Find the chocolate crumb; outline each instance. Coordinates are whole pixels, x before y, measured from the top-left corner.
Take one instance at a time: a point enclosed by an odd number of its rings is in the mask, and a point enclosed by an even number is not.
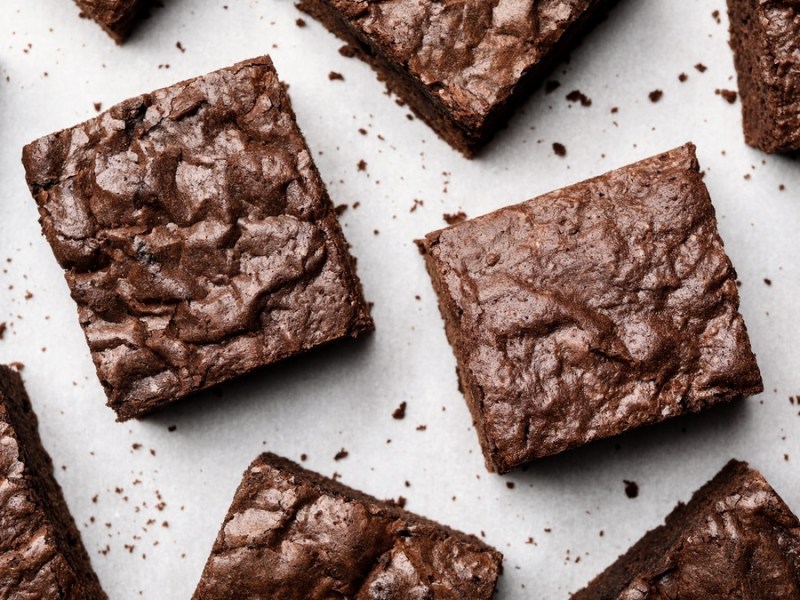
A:
[[[682,72],[678,77],[679,81],[682,82],[682,83],[687,81],[688,80],[688,76],[686,73]]]
[[[95,102],[94,101],[93,106],[96,112],[100,112],[102,108],[102,103],[100,102]]]
[[[367,167],[367,162],[362,159],[357,163],[357,167],[358,171],[366,171]],[[354,207],[355,209],[355,204]]]
[[[698,71],[698,72],[703,73],[707,71],[707,67],[702,63],[697,63],[694,68]]]
[[[306,453],[302,453],[300,456],[301,463],[306,461],[308,457]]]
[[[772,284],[772,283],[771,279],[767,278],[764,278],[764,282],[767,286],[771,286]]]
[[[717,25],[721,23],[720,15],[720,11],[718,10],[714,10],[711,14],[712,18],[716,21]]]
[[[334,71],[330,71],[328,77],[329,80],[333,81],[337,80],[342,81],[344,81],[344,76],[340,73]]]
[[[556,142],[552,144],[553,151],[556,155],[560,157],[565,157],[567,153],[566,147],[560,143]]]
[[[515,487],[515,483],[511,481],[507,481],[509,482],[506,482],[506,487],[509,489],[514,489]]]
[[[184,47],[180,41],[177,41],[176,43],[176,47],[180,52],[185,53],[186,51],[185,47]]]
[[[305,20],[301,18],[297,18],[299,19],[296,19],[295,23],[297,27],[302,28],[306,27],[307,24]]]
[[[628,498],[633,499],[638,497],[639,493],[639,487],[637,483],[633,481],[624,480],[625,488],[625,493]]]
[[[404,401],[392,412],[392,417],[397,420],[401,420],[405,418],[406,414],[407,403]]]
[[[5,332],[7,329],[7,323],[5,322],[0,322],[0,340],[4,339]]]
[[[449,225],[454,225],[462,222],[467,219],[467,215],[462,211],[455,213],[444,213],[443,216],[444,221]]]
[[[651,102],[656,103],[660,101],[664,94],[662,90],[658,89],[649,93],[649,98]]]
[[[345,45],[340,47],[338,51],[340,55],[349,58],[353,58],[356,54],[356,50],[353,46],[349,45]]]
[[[567,95],[566,99],[571,102],[580,102],[581,106],[588,107],[592,105],[592,100],[588,97],[578,90],[574,90]]]
[[[334,458],[335,462],[346,458],[349,456],[349,452],[345,449],[343,447],[340,451],[335,454]]]
[[[716,89],[715,94],[719,95],[730,104],[734,104],[736,102],[738,95],[736,91],[724,89]]]

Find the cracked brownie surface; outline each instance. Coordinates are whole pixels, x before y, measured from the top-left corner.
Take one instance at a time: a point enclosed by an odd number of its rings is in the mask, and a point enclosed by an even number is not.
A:
[[[56,600],[107,600],[94,572],[78,531],[66,505],[61,489],[54,477],[52,460],[40,443],[37,420],[19,374],[10,368],[0,365],[0,598]]]
[[[797,600],[800,596],[800,522],[760,473],[737,461],[731,461],[714,479],[698,491],[687,505],[681,504],[668,516],[664,525],[648,533],[629,551],[584,589],[572,596],[572,600],[665,600],[675,598],[729,600]]]
[[[505,472],[534,458],[550,455],[605,437],[762,390],[761,378],[740,313],[735,272],[718,235],[716,217],[696,159],[692,144],[538,198],[429,234],[421,244],[457,361],[461,383],[476,422],[489,469]]]
[[[194,600],[254,598],[308,599],[347,598],[362,600],[462,600],[487,600],[492,597],[501,568],[502,555],[476,538],[455,531],[349,488],[272,454],[263,454],[251,464],[246,472],[223,524],[194,596]]]
[[[65,273],[101,381],[120,420],[138,416],[185,395],[322,344],[370,330],[373,325],[333,207],[298,128],[287,95],[268,57],[256,59],[123,102],[82,125],[45,137],[25,147],[23,157],[29,185],[39,209],[43,231]]]

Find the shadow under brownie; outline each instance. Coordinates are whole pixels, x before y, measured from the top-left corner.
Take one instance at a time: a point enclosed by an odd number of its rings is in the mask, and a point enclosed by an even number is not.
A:
[[[101,381],[120,420],[137,417],[184,396],[315,347],[374,329],[337,216],[297,124],[288,96],[268,57],[261,57],[125,101],[85,123],[30,143],[22,153],[28,184],[39,208],[43,230],[67,279]]]
[[[502,554],[477,539],[403,510],[391,502],[381,501],[305,469],[286,459],[267,453],[258,457],[246,471],[216,541],[194,596],[194,600],[215,600],[247,598],[279,598],[283,600],[305,600],[309,598],[349,598],[363,600],[405,600],[413,598],[436,600],[489,600],[494,594],[497,579],[502,569]]]
[[[456,356],[461,386],[471,410],[488,468],[503,473],[533,459],[551,455],[624,431],[762,391],[761,376],[740,314],[735,272],[718,235],[716,217],[691,144],[595,178],[427,235],[420,243],[438,298],[448,338]]]

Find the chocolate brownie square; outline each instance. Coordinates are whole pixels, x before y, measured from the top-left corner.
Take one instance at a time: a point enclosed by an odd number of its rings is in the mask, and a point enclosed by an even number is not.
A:
[[[472,411],[488,468],[502,473],[535,458],[547,456],[634,428],[762,391],[761,376],[740,314],[735,272],[718,233],[715,214],[696,159],[694,146],[690,144],[570,187],[430,234],[420,243],[457,360],[460,383]]]
[[[0,599],[107,600],[92,567],[78,531],[53,472],[53,464],[39,437],[37,420],[19,374],[8,367],[0,365]]]
[[[23,160],[30,188],[39,208],[43,231],[67,277],[101,382],[120,420],[137,417],[181,397],[318,346],[371,330],[373,326],[337,216],[292,112],[289,98],[268,57],[261,57],[125,101],[88,122],[35,141],[24,149]]]
[[[299,0],[298,7],[316,18],[350,45],[358,55],[369,62],[389,88],[405,100],[414,112],[434,129],[440,137],[467,156],[472,156],[505,122],[514,108],[566,54],[583,33],[599,21],[613,0],[551,0],[544,2],[517,0],[490,2],[483,0],[396,0],[377,2],[358,0]]]
[[[800,4],[795,0],[728,0],[731,40],[738,77],[739,90],[742,102],[744,132],[747,143],[768,153],[800,151]]]
[[[667,518],[665,524],[651,531],[585,588],[572,596],[572,600],[695,599],[733,600],[738,599],[765,600],[797,600],[800,596],[800,522],[760,473],[749,468],[746,463],[731,461],[715,478],[700,489],[687,505],[679,504]]]
[[[129,35],[145,6],[151,0],[76,0],[76,3],[85,15],[96,21],[118,44],[122,43]]]
[[[334,598],[368,600],[407,600],[413,598],[436,600],[488,600],[494,595],[495,585],[502,568],[502,554],[479,540],[403,510],[393,503],[378,500],[272,454],[263,454],[252,463],[246,472],[223,524],[193,598],[197,600],[215,600],[249,598],[272,598],[284,600],[306,600],[312,598]]]

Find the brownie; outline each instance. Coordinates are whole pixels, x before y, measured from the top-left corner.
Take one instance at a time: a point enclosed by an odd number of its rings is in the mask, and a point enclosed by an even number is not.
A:
[[[129,35],[135,24],[141,15],[144,8],[151,0],[76,0],[76,3],[84,14],[94,20],[120,45]]]
[[[39,436],[37,419],[18,373],[8,367],[0,365],[0,598],[56,600],[106,600],[81,540],[80,535],[63,497],[62,491],[54,476],[51,458],[43,447]]]
[[[730,23],[731,45],[734,55],[742,104],[744,132],[747,143],[768,153],[800,151],[800,3],[796,0],[728,0]]]
[[[566,54],[583,33],[597,22],[614,0],[551,0],[544,2],[517,0],[490,2],[483,0],[395,0],[380,2],[357,0],[299,0],[297,7],[318,19],[329,29],[348,43],[358,55],[370,63],[391,91],[396,93],[448,143],[468,156],[472,156],[504,124],[511,112]]]
[[[547,456],[637,427],[762,391],[761,376],[740,314],[736,275],[718,234],[715,214],[696,159],[694,146],[690,144],[544,196],[430,234],[420,243],[439,301],[447,334],[456,356],[460,383],[471,410],[489,469],[503,473],[531,459]]]
[[[269,58],[263,56],[123,102],[91,120],[27,145],[22,156],[28,183],[39,208],[43,230],[68,280],[101,382],[120,420],[137,417],[178,398],[334,340],[353,337],[374,328],[335,211],[299,129],[288,96]]]
[[[717,600],[797,600],[800,596],[800,522],[760,474],[745,463],[732,460],[715,478],[700,489],[687,505],[679,504],[667,518],[665,524],[649,532],[624,555],[585,588],[572,596],[572,600],[712,599]]]
[[[336,598],[366,600],[404,600],[414,598],[430,600],[486,600],[492,598],[502,567],[502,554],[479,540],[403,510],[393,503],[381,501],[307,470],[292,462],[271,454],[262,454],[248,468],[231,505],[193,598],[197,600],[217,600],[247,598],[278,598],[282,600]]]

